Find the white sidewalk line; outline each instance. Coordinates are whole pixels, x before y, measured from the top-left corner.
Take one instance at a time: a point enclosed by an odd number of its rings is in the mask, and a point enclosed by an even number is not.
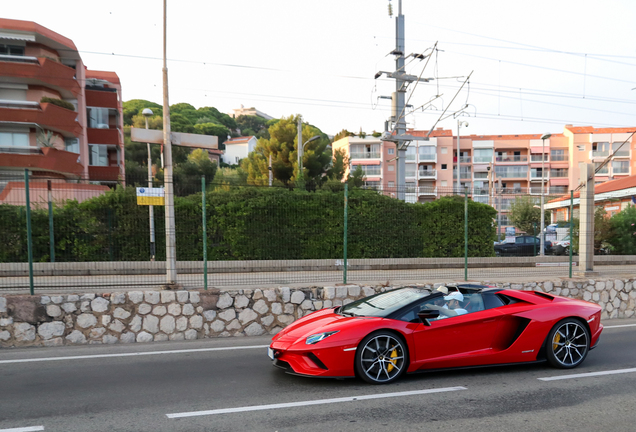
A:
[[[209,348],[195,349],[173,350],[139,352],[129,353],[107,354],[93,355],[71,356],[58,357],[36,358],[22,359],[0,360],[0,364],[21,363],[53,361],[75,360],[103,358],[128,357],[158,355],[165,355],[202,352],[225,351],[251,349],[263,349],[268,347],[270,345],[256,345],[254,346],[241,346],[231,347]]]
[[[617,374],[630,373],[636,372],[636,368],[630,368],[628,369],[623,369],[603,371],[586,373],[566,375],[538,378],[538,380],[545,381],[551,381],[569,379],[592,377]]]
[[[30,427],[25,427],[6,429],[0,429],[0,432],[27,432],[38,431],[42,431],[44,430],[44,426],[34,426]]]
[[[604,326],[604,329],[623,328],[626,327],[632,327],[636,326],[636,324],[627,324],[623,325],[619,325],[609,326]]]
[[[447,392],[462,390],[466,390],[466,387],[449,387],[445,388],[410,391],[357,396],[329,399],[325,399],[274,404],[261,405],[221,409],[202,411],[189,412],[166,414],[167,418],[179,418],[210,415],[234,413],[296,407],[337,403],[355,401],[378,399],[436,393]]]

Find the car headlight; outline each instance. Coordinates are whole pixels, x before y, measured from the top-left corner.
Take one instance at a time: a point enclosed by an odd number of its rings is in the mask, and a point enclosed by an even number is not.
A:
[[[329,331],[331,332],[327,332],[311,335],[306,338],[306,344],[316,344],[317,342],[321,341],[334,334],[338,333],[338,331]]]

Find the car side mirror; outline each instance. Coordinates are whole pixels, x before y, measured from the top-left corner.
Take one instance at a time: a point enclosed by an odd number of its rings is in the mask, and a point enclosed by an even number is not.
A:
[[[429,326],[431,325],[429,321],[427,320],[431,319],[435,319],[439,317],[440,312],[437,310],[432,310],[426,309],[419,312],[418,316],[420,320],[424,325]]]

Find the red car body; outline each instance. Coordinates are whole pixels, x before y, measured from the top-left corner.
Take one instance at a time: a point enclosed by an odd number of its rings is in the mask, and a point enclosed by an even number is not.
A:
[[[444,319],[429,321],[422,319],[407,320],[374,316],[347,316],[339,313],[339,307],[320,310],[297,320],[273,337],[269,352],[274,364],[290,373],[307,376],[341,378],[359,376],[362,365],[356,363],[356,354],[367,336],[377,334],[389,334],[405,344],[405,373],[427,370],[531,362],[546,360],[546,350],[554,346],[554,353],[563,347],[568,328],[554,330],[559,323],[570,320],[581,333],[589,332],[586,342],[585,354],[597,344],[603,327],[600,322],[601,310],[599,306],[588,302],[561,297],[540,292],[508,290],[485,287],[460,285],[458,289],[468,296],[477,292],[488,304],[491,295],[506,304]],[[307,344],[307,337],[318,334],[331,334],[315,343]],[[429,292],[430,296],[440,298],[441,293]],[[552,338],[552,344],[548,343],[549,334]]]

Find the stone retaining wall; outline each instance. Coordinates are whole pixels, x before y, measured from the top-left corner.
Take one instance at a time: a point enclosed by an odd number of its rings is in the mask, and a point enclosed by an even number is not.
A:
[[[287,287],[223,292],[218,290],[200,291],[143,291],[115,292],[108,294],[61,295],[57,296],[35,295],[0,296],[0,347],[35,346],[54,346],[78,344],[105,344],[198,339],[211,337],[254,336],[276,333],[295,320],[316,310],[345,304],[360,298],[398,286],[347,286],[291,289]],[[602,318],[634,318],[636,307],[636,279],[620,280],[582,281],[572,280],[499,284],[506,289],[536,290],[597,303],[603,308]],[[440,285],[418,284],[429,288]]]

